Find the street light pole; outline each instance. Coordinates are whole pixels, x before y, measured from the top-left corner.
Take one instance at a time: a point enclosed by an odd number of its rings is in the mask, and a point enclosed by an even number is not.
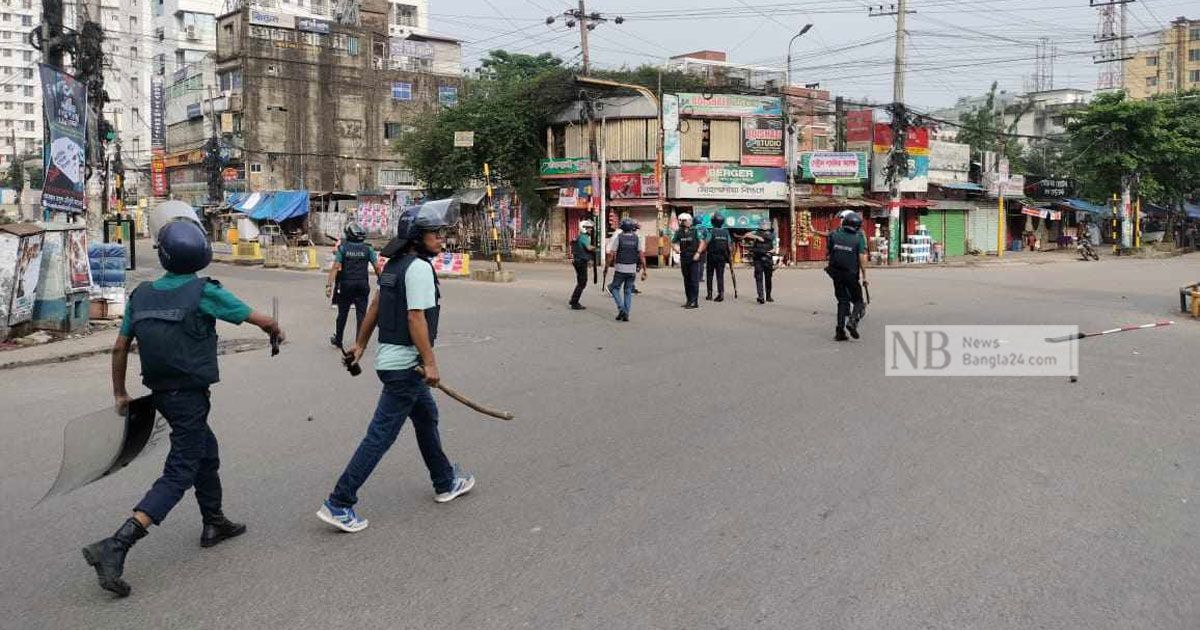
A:
[[[809,31],[813,25],[809,22],[789,41],[786,62],[783,107],[788,137],[788,144],[786,148],[786,157],[788,172],[789,222],[791,222],[793,235],[797,234],[796,203],[795,194],[796,146],[795,131],[791,118],[791,110],[788,95],[792,82],[791,78],[792,62],[792,48],[795,42]],[[792,243],[793,251],[788,257],[794,256],[794,252],[796,240],[793,236]]]

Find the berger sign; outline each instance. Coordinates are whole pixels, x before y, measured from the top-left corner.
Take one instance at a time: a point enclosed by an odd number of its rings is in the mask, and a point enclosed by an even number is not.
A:
[[[788,188],[786,178],[786,168],[743,167],[716,165],[692,165],[683,166],[673,172],[673,192],[675,197],[685,199],[734,199],[757,200],[786,200]]]

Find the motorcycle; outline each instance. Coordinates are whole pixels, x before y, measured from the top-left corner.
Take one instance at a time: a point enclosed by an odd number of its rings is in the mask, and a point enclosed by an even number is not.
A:
[[[1083,261],[1088,261],[1089,259],[1095,261],[1099,261],[1099,256],[1088,238],[1085,237],[1080,239],[1077,248]]]

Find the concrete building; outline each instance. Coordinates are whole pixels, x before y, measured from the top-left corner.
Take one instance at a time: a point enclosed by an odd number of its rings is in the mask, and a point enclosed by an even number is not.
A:
[[[1070,113],[1086,106],[1091,99],[1092,91],[1074,88],[1062,88],[1022,94],[1016,94],[1003,91],[997,92],[993,105],[995,114],[1002,119],[1005,128],[1015,126],[1012,132],[1016,135],[1052,138],[1066,133],[1066,123]],[[959,124],[965,114],[986,106],[986,95],[960,98],[954,107],[930,113],[934,118]],[[931,134],[931,139],[944,142],[955,142],[960,128],[952,124],[940,124]],[[1022,137],[1015,140],[1026,148],[1038,141],[1030,137]]]
[[[36,66],[40,54],[27,44],[27,34],[40,20],[40,1],[28,0],[0,0],[0,166],[7,168],[15,151],[18,155],[41,151],[43,130],[40,81]]]
[[[150,131],[149,95],[152,66],[148,53],[150,39],[149,28],[152,2],[144,0],[100,0],[100,22],[105,32],[105,87],[110,99],[105,108],[105,117],[114,126],[121,149],[122,161],[126,168],[125,188],[128,196],[148,193],[147,180],[142,173],[149,165]],[[116,145],[108,146],[110,159],[116,155]]]
[[[457,47],[455,41],[412,33],[406,38],[390,37],[396,8],[385,0],[367,0],[359,6],[360,25],[352,26],[316,19],[304,19],[284,12],[242,8],[217,18],[216,75],[225,101],[217,106],[231,114],[222,120],[221,133],[234,151],[232,167],[244,174],[246,191],[294,190],[358,192],[392,190],[416,186],[411,172],[399,160],[393,144],[407,125],[433,109],[455,105],[463,82],[459,68],[435,67],[436,50]],[[430,59],[428,67],[417,69],[413,59]]]
[[[1171,21],[1169,26],[1156,34],[1156,44],[1146,47],[1135,52],[1133,58],[1124,62],[1125,91],[1132,98],[1143,99],[1162,94],[1172,94],[1200,88],[1200,20],[1179,17]]]
[[[710,50],[703,50],[668,58],[665,68],[705,78],[711,85],[731,90],[778,90],[785,84],[786,74],[782,68],[729,63],[726,52]]]

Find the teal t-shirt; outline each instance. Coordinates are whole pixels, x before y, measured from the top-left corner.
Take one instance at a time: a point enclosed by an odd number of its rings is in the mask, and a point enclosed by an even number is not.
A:
[[[591,241],[589,235],[585,233],[581,233],[578,237],[578,241],[581,247],[586,248],[591,246]]]
[[[369,262],[373,264],[377,263],[378,259],[377,253],[373,248],[368,245]],[[341,247],[338,247],[335,252],[334,259],[339,264],[343,262],[343,252]]]
[[[216,319],[238,325],[242,323],[250,316],[252,309],[229,291],[213,283],[206,283],[203,292],[199,307],[201,312]],[[176,274],[168,272],[151,284],[154,288],[160,290],[174,290],[196,279],[196,274]],[[127,304],[125,317],[123,319],[119,335],[126,337],[132,337],[132,325]]]
[[[430,309],[437,305],[435,281],[435,274],[431,265],[425,260],[417,259],[408,268],[405,275],[405,284],[407,307],[409,311]],[[419,362],[419,353],[416,347],[393,344],[380,344],[375,363],[375,370],[406,370],[415,367]]]

